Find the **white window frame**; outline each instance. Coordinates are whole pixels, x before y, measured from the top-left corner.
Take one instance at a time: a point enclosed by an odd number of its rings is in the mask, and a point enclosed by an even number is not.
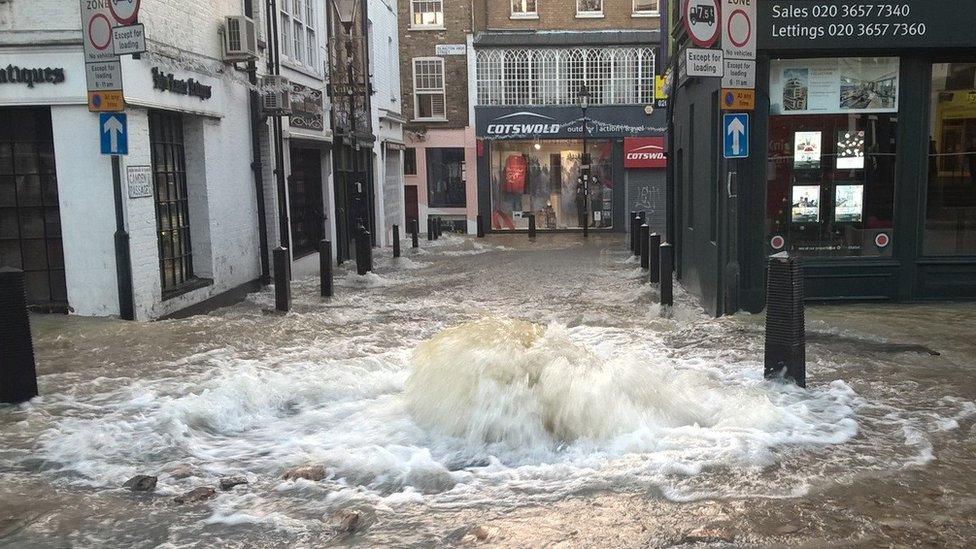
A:
[[[508,0],[510,3],[510,19],[538,19],[538,2],[541,0]],[[522,6],[522,11],[516,12],[514,8],[514,2],[520,2]],[[532,11],[527,11],[527,6],[530,1],[535,2],[535,9]]]
[[[604,17],[603,7],[604,1],[600,0],[600,10],[591,10],[585,11],[580,9],[580,0],[576,0],[576,18],[600,18]]]
[[[637,5],[638,0],[633,0],[633,10],[632,17],[655,17],[660,16],[660,6],[661,0],[654,0],[656,4],[656,8],[652,10],[638,10]]]
[[[412,30],[441,30],[445,29],[444,20],[444,0],[408,0],[410,3],[410,23],[409,28]],[[437,15],[439,12],[439,22],[416,24],[416,18],[418,13],[435,13],[435,19],[438,19]],[[440,11],[420,12],[416,11],[418,4],[436,4],[440,4]]]
[[[317,26],[318,14],[316,8],[318,2],[314,0],[292,0],[285,2],[281,2],[279,9],[279,21],[282,47],[281,52],[287,61],[317,75],[321,74],[319,43],[319,30]]]
[[[443,57],[419,57],[412,59],[412,76],[413,92],[414,114],[413,119],[417,121],[447,121],[447,113],[448,109],[446,91],[446,72],[445,61]],[[418,92],[418,76],[417,67],[419,62],[436,62],[440,64],[441,78],[441,84],[440,88],[422,88]],[[444,113],[440,116],[420,117],[420,95],[435,95],[439,94],[443,96],[443,107]]]

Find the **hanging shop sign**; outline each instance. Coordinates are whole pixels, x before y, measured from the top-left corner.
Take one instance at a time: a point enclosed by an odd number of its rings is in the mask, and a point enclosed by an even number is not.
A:
[[[976,37],[973,33],[972,0],[775,0],[758,2],[758,46],[764,49],[780,50],[845,49],[879,49],[971,47],[976,45]]]
[[[630,169],[654,169],[667,167],[667,159],[665,153],[665,141],[664,137],[635,137],[635,138],[624,138],[624,167]]]
[[[205,85],[191,78],[187,79],[178,79],[171,73],[165,73],[153,66],[152,71],[153,88],[161,91],[188,96],[197,97],[201,100],[206,100],[212,98],[212,86]]]
[[[773,60],[770,64],[770,115],[776,115],[875,113],[893,113],[898,111],[899,85],[899,58],[832,58]]]
[[[492,139],[581,139],[583,134],[583,117],[580,107],[476,107],[476,133],[479,138]],[[598,106],[587,109],[586,126],[587,138],[618,138],[663,135],[666,129],[666,110],[654,109],[648,115],[642,106]]]
[[[289,96],[291,105],[291,113],[289,117],[289,123],[290,127],[320,131],[324,131],[324,110],[322,98],[322,92],[296,83],[292,83],[292,92]]]
[[[719,40],[721,23],[719,0],[684,0],[683,18],[684,26],[692,42],[697,46],[703,48],[709,48]]]
[[[62,84],[65,80],[65,69],[60,67],[56,68],[47,67],[43,68],[24,68],[12,65],[4,67],[0,67],[0,84],[23,84],[32,89],[37,84]]]

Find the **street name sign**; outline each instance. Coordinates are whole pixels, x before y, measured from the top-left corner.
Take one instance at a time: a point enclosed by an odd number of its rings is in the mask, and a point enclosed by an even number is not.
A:
[[[755,60],[757,52],[756,27],[757,12],[756,3],[760,0],[725,0],[722,12],[723,21],[722,26],[722,45],[725,59],[736,59]]]
[[[716,77],[721,78],[724,74],[724,61],[722,51],[714,49],[701,49],[689,48],[685,50],[686,52],[686,65],[685,69],[687,77]]]
[[[724,158],[729,159],[749,158],[749,115],[744,113],[724,114],[723,121],[724,151]]]
[[[128,155],[128,143],[127,114],[114,112],[112,113],[101,113],[99,116],[99,125],[101,149],[101,154],[106,155]]]
[[[144,165],[142,166],[126,166],[128,194],[130,199],[138,198],[153,197],[152,180],[152,171],[151,166]]]
[[[147,51],[146,42],[145,29],[143,24],[130,25],[132,26],[114,27],[113,34],[114,54],[119,55],[140,54]]]

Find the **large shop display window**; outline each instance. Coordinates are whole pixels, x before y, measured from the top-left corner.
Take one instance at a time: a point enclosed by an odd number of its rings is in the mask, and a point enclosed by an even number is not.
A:
[[[899,77],[898,58],[845,58],[772,60],[770,79],[771,115],[769,120],[767,222],[769,245],[773,252],[788,251],[797,255],[818,257],[891,256],[892,249]]]
[[[497,231],[524,229],[528,228],[528,216],[534,213],[538,229],[579,229],[586,223],[593,228],[610,228],[612,224],[612,156],[613,142],[600,140],[589,141],[587,147],[592,159],[592,173],[594,180],[586,190],[580,182],[580,171],[582,156],[582,141],[572,140],[552,141],[499,141],[492,144],[491,162],[492,228]]]
[[[930,141],[929,171],[924,239],[924,254],[941,256],[976,254],[976,62],[934,64],[932,71],[932,92],[930,106]]]

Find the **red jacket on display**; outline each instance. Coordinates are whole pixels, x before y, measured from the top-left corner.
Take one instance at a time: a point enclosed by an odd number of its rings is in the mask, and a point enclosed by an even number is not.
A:
[[[507,158],[505,168],[505,182],[502,188],[502,191],[520,195],[524,193],[527,165],[525,158],[521,155],[513,154]]]

